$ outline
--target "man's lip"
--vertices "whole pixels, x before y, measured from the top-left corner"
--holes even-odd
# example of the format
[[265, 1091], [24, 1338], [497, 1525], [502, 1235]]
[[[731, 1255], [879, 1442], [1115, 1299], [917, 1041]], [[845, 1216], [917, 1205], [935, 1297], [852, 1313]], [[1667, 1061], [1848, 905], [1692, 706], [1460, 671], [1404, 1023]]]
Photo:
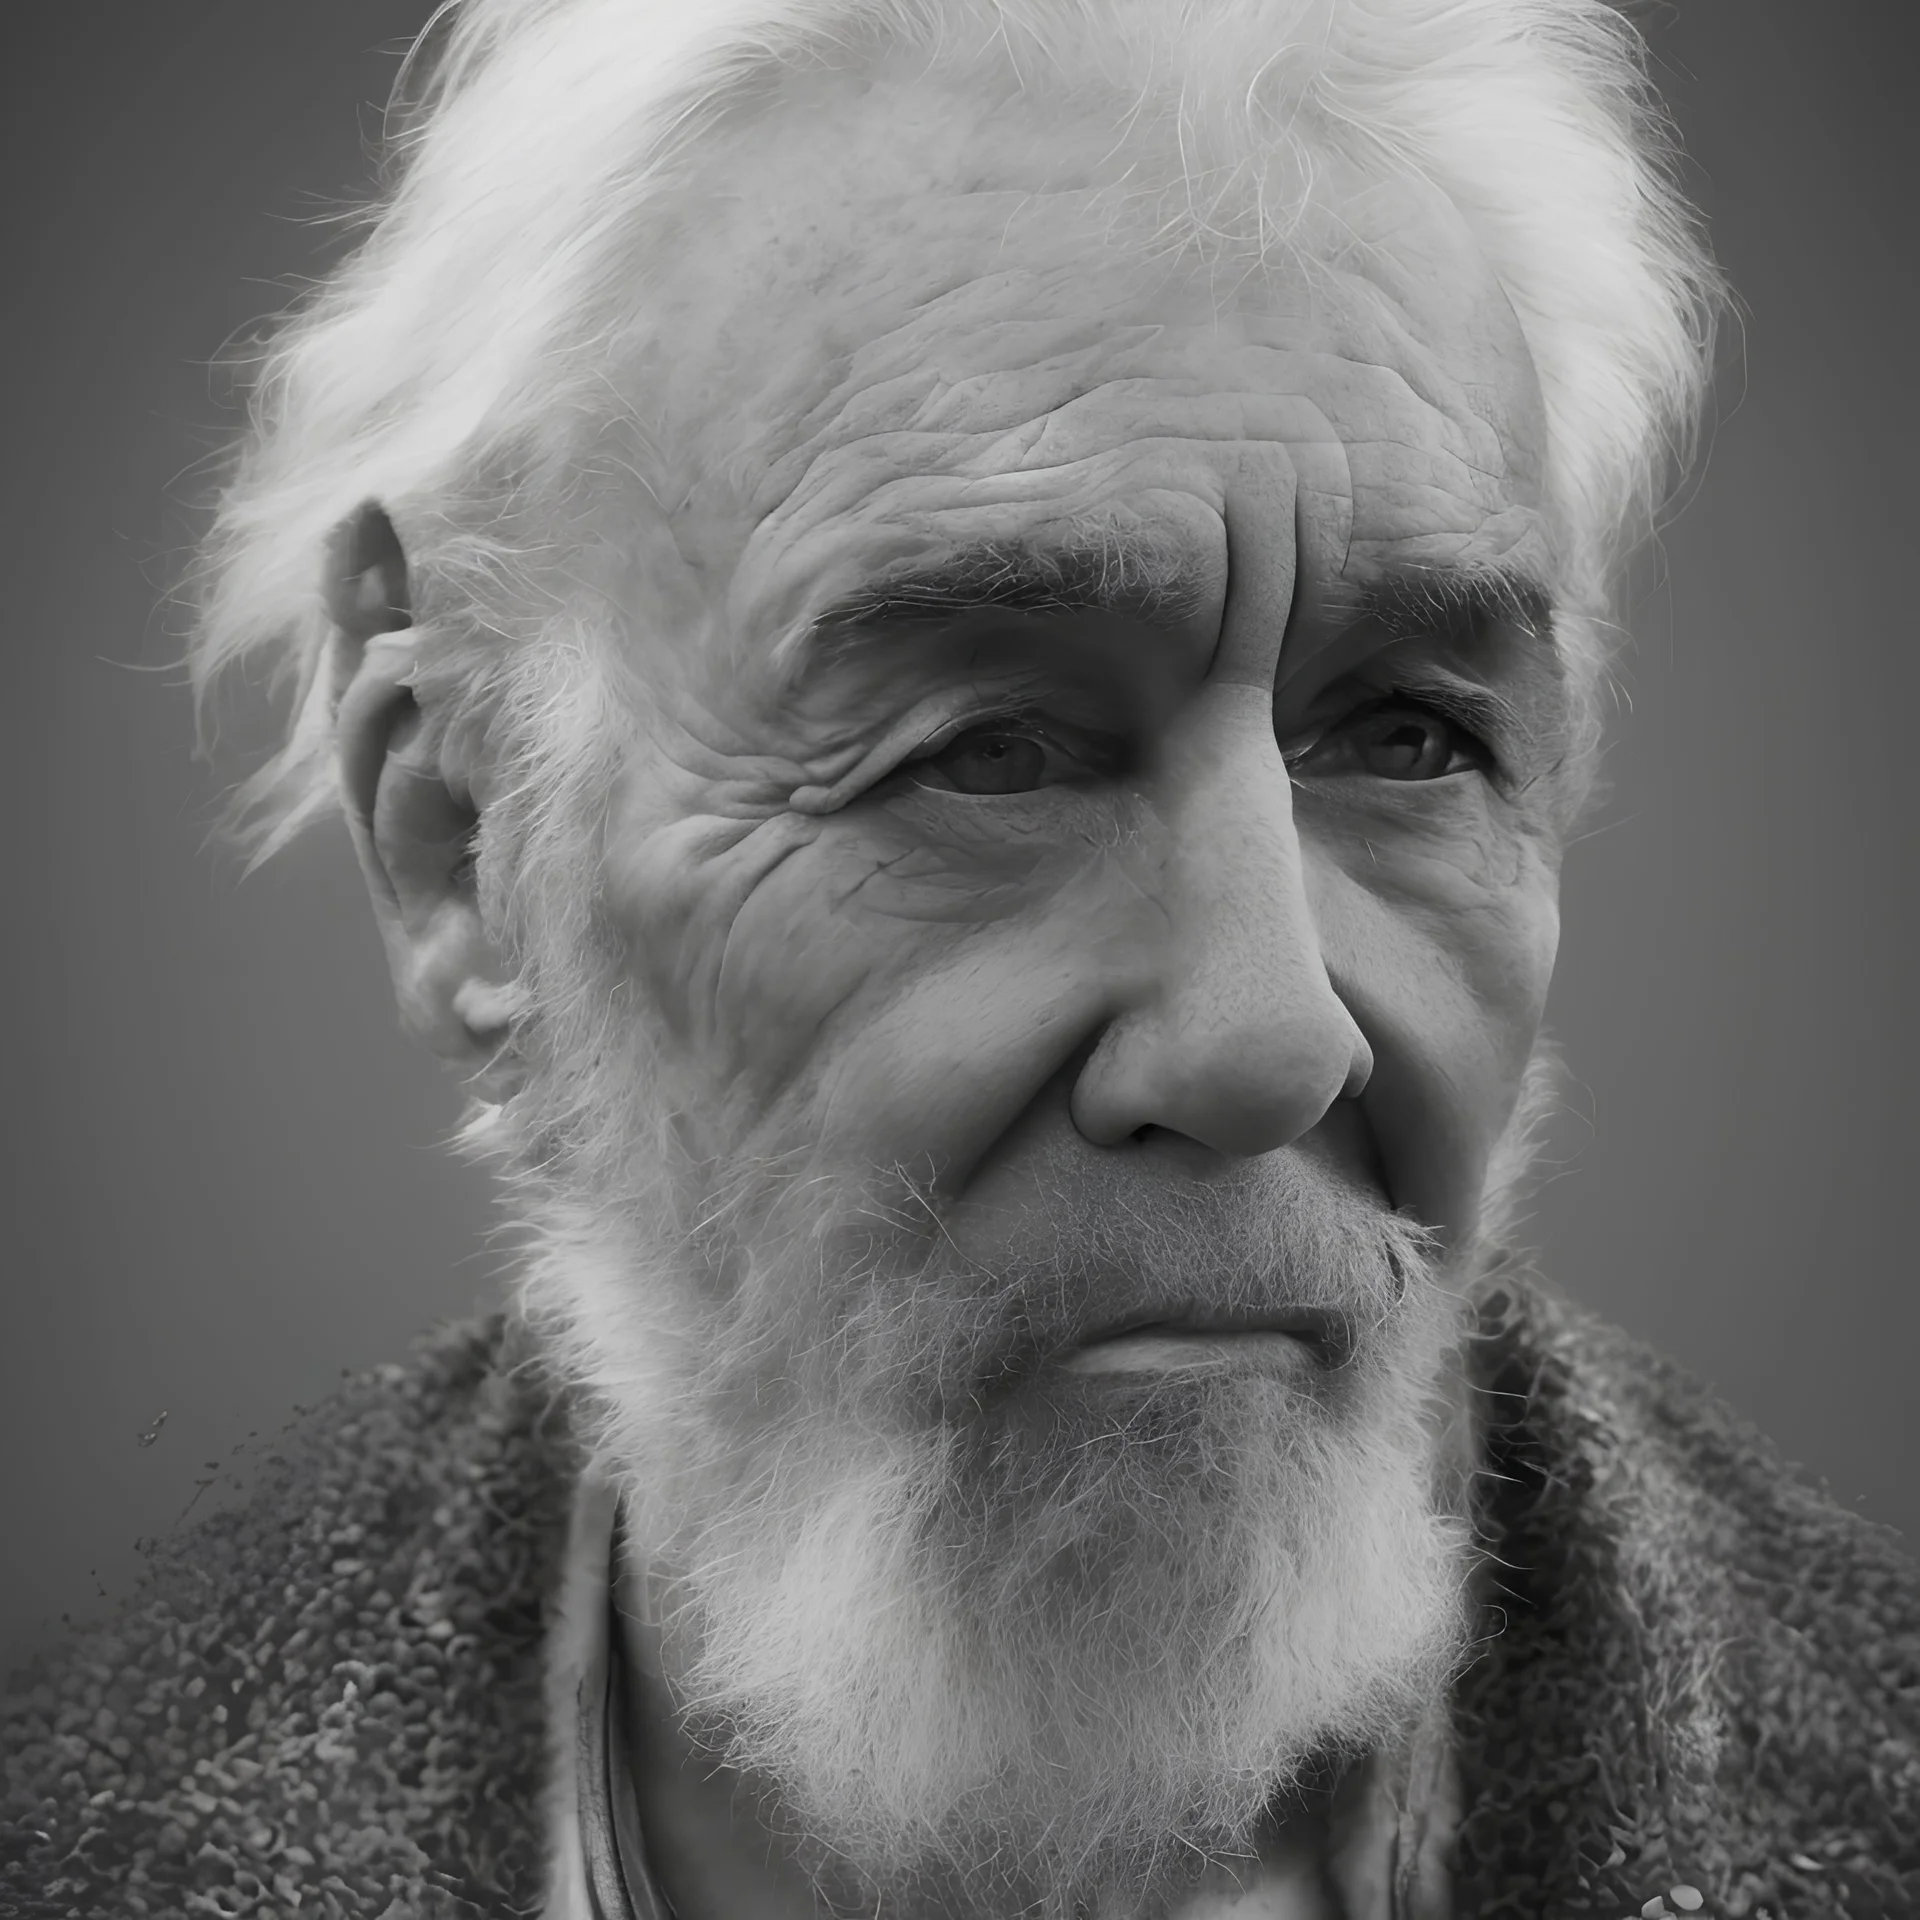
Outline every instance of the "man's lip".
[[1352, 1360], [1357, 1344], [1357, 1332], [1352, 1317], [1336, 1309], [1292, 1307], [1282, 1309], [1238, 1312], [1183, 1311], [1172, 1314], [1157, 1312], [1106, 1325], [1079, 1340], [1071, 1351], [1076, 1353], [1144, 1335], [1175, 1339], [1219, 1339], [1250, 1335], [1284, 1335], [1300, 1342], [1324, 1368], [1338, 1368]]

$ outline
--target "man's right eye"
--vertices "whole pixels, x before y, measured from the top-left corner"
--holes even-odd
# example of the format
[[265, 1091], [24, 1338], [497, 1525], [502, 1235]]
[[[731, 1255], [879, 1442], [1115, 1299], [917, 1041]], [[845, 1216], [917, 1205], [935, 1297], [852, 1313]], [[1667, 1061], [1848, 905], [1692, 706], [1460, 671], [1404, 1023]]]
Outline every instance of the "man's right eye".
[[920, 784], [970, 795], [999, 795], [1029, 792], [1080, 771], [1077, 761], [1043, 733], [1028, 725], [999, 721], [973, 726], [955, 735], [932, 754], [911, 764], [909, 771]]

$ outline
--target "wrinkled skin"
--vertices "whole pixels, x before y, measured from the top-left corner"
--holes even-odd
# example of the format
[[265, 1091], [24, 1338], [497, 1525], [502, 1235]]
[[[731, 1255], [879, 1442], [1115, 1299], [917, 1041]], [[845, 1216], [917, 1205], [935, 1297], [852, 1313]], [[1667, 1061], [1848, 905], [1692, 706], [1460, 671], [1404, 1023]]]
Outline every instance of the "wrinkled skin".
[[[1449, 208], [1407, 188], [1354, 201], [1352, 223], [1386, 243], [1289, 279], [1163, 269], [1114, 247], [1093, 194], [1059, 186], [1073, 139], [998, 141], [975, 193], [948, 192], [942, 152], [913, 180], [878, 108], [797, 169], [793, 128], [769, 127], [714, 196], [656, 380], [665, 444], [690, 450], [670, 530], [608, 584], [666, 644], [643, 650], [650, 718], [620, 786], [607, 840], [608, 901], [648, 1004], [659, 1007], [702, 1151], [728, 1156], [806, 1151], [816, 1168], [898, 1163], [936, 1178], [958, 1243], [985, 1254], [1004, 1225], [1089, 1155], [1127, 1155], [1142, 1196], [1250, 1155], [1319, 1151], [1443, 1234], [1464, 1235], [1535, 1036], [1554, 950], [1566, 700], [1551, 642], [1525, 620], [1356, 622], [1357, 592], [1497, 566], [1551, 591], [1540, 405], [1519, 327]], [[1157, 605], [804, 628], [832, 602], [970, 547], [1085, 546], [1088, 535], [1152, 551]], [[1468, 743], [1429, 708], [1410, 719], [1438, 777], [1383, 779], [1353, 743], [1354, 715], [1385, 696], [1461, 683], [1495, 696], [1499, 720]], [[1020, 750], [1023, 792], [961, 793], [939, 743], [996, 716], [1045, 743]]]
[[[1042, 1273], [1097, 1221], [1120, 1248], [1112, 1300], [1085, 1296], [1028, 1383], [1071, 1427], [1121, 1378], [1191, 1367], [1311, 1370], [1294, 1340], [1178, 1325], [1131, 1333], [1124, 1223], [1180, 1213], [1224, 1241], [1239, 1209], [1322, 1185], [1465, 1242], [1534, 1046], [1554, 953], [1559, 844], [1580, 792], [1565, 676], [1550, 633], [1555, 564], [1540, 398], [1518, 324], [1455, 213], [1424, 187], [1329, 183], [1341, 219], [1259, 271], [1142, 244], [1155, 223], [1114, 187], [1111, 128], [993, 117], [915, 81], [830, 97], [767, 116], [710, 164], [651, 297], [657, 322], [618, 394], [650, 451], [652, 506], [618, 512], [569, 569], [615, 611], [628, 645], [636, 721], [604, 825], [600, 907], [620, 949], [620, 1002], [645, 1010], [657, 1101], [702, 1166], [798, 1169], [826, 1188], [897, 1168], [926, 1196], [957, 1267]], [[681, 1912], [808, 1913], [805, 1881], [747, 1837], [731, 1777], [681, 1765], [671, 1702], [654, 1692], [644, 1797]], [[469, 925], [431, 893], [409, 905], [403, 799], [382, 827], [385, 786], [360, 827], [407, 1004], [482, 1005], [476, 942], [408, 931]], [[1312, 1840], [1279, 1836], [1244, 1913], [1284, 1914]], [[1327, 1381], [1292, 1416], [1338, 1423], [1340, 1381]], [[1366, 1409], [1364, 1364], [1347, 1384], [1346, 1417]]]

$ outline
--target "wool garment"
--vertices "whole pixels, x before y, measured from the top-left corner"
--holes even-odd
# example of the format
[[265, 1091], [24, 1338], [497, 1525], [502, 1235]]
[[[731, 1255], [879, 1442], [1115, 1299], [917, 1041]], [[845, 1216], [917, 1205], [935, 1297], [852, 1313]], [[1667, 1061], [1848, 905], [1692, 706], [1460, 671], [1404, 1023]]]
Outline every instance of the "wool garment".
[[[556, 1755], [573, 1735], [550, 1724], [547, 1654], [574, 1490], [585, 1466], [569, 1396], [516, 1323], [499, 1317], [436, 1334], [407, 1363], [369, 1372], [300, 1423], [260, 1472], [253, 1495], [158, 1547], [144, 1593], [112, 1623], [79, 1635], [20, 1677], [6, 1706], [0, 1824], [0, 1914], [16, 1916], [323, 1916], [325, 1920], [471, 1920], [539, 1911]], [[1920, 1913], [1920, 1573], [1894, 1538], [1797, 1479], [1756, 1432], [1679, 1369], [1515, 1265], [1483, 1282], [1467, 1358], [1482, 1418], [1477, 1521], [1491, 1576], [1476, 1654], [1455, 1686], [1451, 1717], [1464, 1811], [1455, 1837], [1454, 1898], [1461, 1920], [1604, 1920], [1658, 1910], [1764, 1920], [1911, 1920]]]

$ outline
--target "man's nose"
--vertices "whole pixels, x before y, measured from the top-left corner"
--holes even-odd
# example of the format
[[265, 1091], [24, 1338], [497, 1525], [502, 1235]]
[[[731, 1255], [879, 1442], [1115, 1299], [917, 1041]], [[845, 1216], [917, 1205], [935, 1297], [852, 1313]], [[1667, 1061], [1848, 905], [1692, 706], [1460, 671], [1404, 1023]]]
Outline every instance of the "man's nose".
[[1167, 1129], [1229, 1156], [1250, 1156], [1277, 1150], [1307, 1134], [1339, 1097], [1358, 1095], [1373, 1070], [1369, 1045], [1329, 980], [1310, 908], [1287, 771], [1274, 738], [1269, 695], [1245, 685], [1208, 689], [1196, 702], [1169, 771], [1169, 818], [1174, 840], [1159, 892], [1167, 924], [1160, 960], [1100, 1038], [1075, 1084], [1071, 1111], [1078, 1131], [1097, 1145], [1117, 1145], [1147, 1128]]

